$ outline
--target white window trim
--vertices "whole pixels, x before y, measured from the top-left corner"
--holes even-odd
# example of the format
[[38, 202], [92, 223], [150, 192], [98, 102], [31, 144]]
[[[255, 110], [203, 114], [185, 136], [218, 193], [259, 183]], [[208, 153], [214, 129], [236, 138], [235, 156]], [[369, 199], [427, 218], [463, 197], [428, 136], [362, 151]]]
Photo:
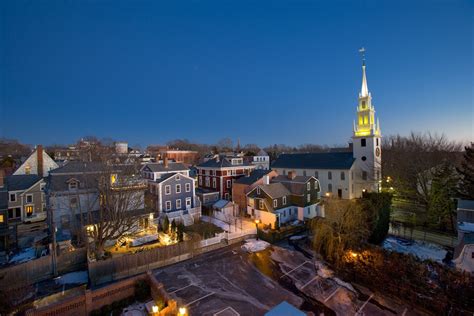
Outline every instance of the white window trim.
[[171, 185], [165, 185], [165, 195], [171, 195]]
[[264, 204], [262, 199], [257, 200], [259, 201], [259, 209], [262, 210], [264, 209]]
[[[16, 202], [17, 200], [17, 194], [15, 193], [10, 193], [9, 198], [10, 202]], [[14, 196], [14, 198], [12, 201], [11, 197]]]
[[273, 202], [273, 207], [277, 207], [278, 206], [278, 202], [277, 199], [274, 199]]
[[[27, 194], [26, 197], [26, 203], [33, 203], [33, 194]], [[31, 197], [31, 200], [29, 201], [28, 202], [28, 197]]]
[[191, 190], [191, 184], [190, 183], [186, 183], [185, 186], [185, 190], [186, 192], [190, 192]]
[[186, 207], [189, 207], [187, 206], [191, 207], [192, 203], [191, 197], [187, 197], [185, 201]]
[[171, 201], [166, 201], [166, 205], [165, 206], [167, 211], [171, 210]]
[[182, 205], [182, 203], [181, 199], [177, 199], [176, 202], [176, 209], [181, 209]]
[[282, 201], [283, 205], [286, 205], [287, 201], [287, 197], [285, 196], [283, 196]]
[[175, 186], [175, 190], [177, 194], [180, 193], [181, 193], [181, 185], [180, 184], [176, 184]]
[[308, 203], [311, 202], [311, 194], [308, 194], [307, 197], [307, 201]]

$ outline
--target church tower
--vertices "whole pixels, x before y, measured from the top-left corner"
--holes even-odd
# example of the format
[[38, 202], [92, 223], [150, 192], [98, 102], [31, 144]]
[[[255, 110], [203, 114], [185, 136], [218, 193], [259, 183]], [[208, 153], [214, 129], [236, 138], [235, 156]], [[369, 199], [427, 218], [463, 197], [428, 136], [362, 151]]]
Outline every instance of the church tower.
[[379, 121], [375, 119], [375, 109], [372, 103], [372, 99], [371, 94], [368, 89], [365, 60], [365, 49], [361, 48], [360, 51], [362, 54], [362, 83], [361, 90], [359, 94], [357, 110], [357, 118], [354, 122], [353, 131], [353, 153], [355, 160], [355, 168], [353, 173], [354, 193], [356, 197], [361, 196], [363, 192], [367, 191], [371, 192], [380, 190], [381, 176], [381, 134]]

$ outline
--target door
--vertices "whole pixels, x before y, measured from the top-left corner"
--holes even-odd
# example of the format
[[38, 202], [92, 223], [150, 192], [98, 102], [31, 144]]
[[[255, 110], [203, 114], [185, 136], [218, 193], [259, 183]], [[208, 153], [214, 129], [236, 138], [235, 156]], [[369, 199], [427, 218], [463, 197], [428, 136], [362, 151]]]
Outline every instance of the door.
[[338, 198], [342, 198], [342, 189], [338, 189]]

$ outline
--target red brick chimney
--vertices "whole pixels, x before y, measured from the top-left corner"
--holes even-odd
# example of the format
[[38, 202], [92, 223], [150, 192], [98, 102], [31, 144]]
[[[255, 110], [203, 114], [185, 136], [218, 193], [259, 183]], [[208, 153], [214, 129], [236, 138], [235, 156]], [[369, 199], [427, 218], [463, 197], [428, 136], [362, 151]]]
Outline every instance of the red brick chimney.
[[296, 172], [294, 171], [288, 171], [288, 178], [292, 180], [296, 177]]
[[37, 172], [38, 176], [43, 177], [44, 166], [43, 157], [43, 149], [42, 145], [37, 145], [37, 149], [36, 147], [37, 153]]
[[4, 186], [4, 179], [5, 173], [3, 169], [0, 169], [0, 188], [3, 188]]

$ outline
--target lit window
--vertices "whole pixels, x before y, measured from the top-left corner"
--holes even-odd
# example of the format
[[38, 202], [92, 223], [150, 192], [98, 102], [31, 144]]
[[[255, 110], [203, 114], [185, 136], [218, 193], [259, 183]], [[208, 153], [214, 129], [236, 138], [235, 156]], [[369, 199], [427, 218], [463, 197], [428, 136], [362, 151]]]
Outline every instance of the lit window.
[[29, 206], [25, 206], [25, 212], [28, 217], [30, 217], [33, 213], [33, 206], [31, 205], [27, 205]]
[[2, 214], [0, 214], [0, 223], [3, 223], [4, 221], [4, 215]]
[[117, 175], [115, 174], [111, 174], [110, 179], [110, 181], [111, 185], [115, 184], [117, 181]]

